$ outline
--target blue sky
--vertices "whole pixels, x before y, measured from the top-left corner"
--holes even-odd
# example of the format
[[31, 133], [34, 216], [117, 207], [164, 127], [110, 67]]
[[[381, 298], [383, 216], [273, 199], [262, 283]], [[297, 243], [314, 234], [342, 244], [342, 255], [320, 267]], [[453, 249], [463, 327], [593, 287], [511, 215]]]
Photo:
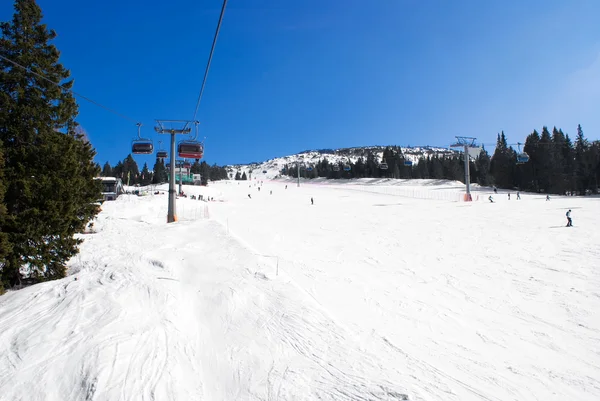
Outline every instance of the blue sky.
[[[260, 161], [308, 149], [376, 145], [449, 145], [455, 135], [476, 136], [481, 143], [495, 143], [496, 134], [504, 129], [510, 143], [522, 142], [528, 133], [545, 125], [559, 127], [574, 137], [579, 122], [589, 140], [600, 138], [600, 22], [600, 2], [595, 0], [466, 1], [456, 0], [302, 0], [229, 0], [199, 111], [200, 135], [206, 138], [206, 162], [224, 164]], [[154, 119], [192, 119], [222, 0], [106, 0], [99, 2], [68, 0], [37, 0], [44, 14], [44, 22], [59, 34], [54, 43], [61, 52], [61, 61], [75, 77], [75, 90], [143, 124], [143, 135], [157, 141], [164, 138], [154, 133]], [[114, 164], [128, 156], [136, 125], [79, 98], [80, 112], [78, 119], [98, 151], [97, 162]], [[0, 21], [10, 20], [13, 10], [10, 0], [0, 3]], [[153, 165], [154, 157], [136, 156], [137, 163]]]

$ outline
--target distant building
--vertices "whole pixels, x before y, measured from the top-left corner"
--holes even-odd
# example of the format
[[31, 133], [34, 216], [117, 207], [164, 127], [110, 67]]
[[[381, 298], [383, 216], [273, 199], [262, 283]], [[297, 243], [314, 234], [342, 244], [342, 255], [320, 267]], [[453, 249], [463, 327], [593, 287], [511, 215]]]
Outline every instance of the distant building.
[[104, 201], [109, 201], [116, 200], [124, 191], [122, 180], [120, 178], [110, 177], [98, 177], [102, 182], [103, 186], [102, 193]]
[[201, 174], [192, 174], [192, 177], [194, 185], [202, 185], [202, 178]]

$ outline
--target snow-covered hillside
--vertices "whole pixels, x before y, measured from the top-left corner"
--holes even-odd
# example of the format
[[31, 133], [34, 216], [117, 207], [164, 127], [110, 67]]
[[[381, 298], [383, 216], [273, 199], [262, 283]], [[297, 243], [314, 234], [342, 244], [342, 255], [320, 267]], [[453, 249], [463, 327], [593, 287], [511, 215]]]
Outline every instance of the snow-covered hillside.
[[[313, 165], [324, 159], [333, 164], [349, 162], [355, 163], [361, 156], [365, 161], [367, 152], [371, 152], [376, 158], [378, 163], [382, 160], [385, 147], [380, 146], [349, 148], [334, 150], [307, 151], [292, 155], [271, 159], [261, 163], [256, 163], [225, 166], [229, 172], [230, 177], [233, 178], [238, 171], [259, 179], [272, 179], [279, 176], [282, 169], [287, 165], [295, 165], [299, 163], [307, 165]], [[434, 147], [402, 147], [401, 150], [406, 160], [409, 160], [416, 164], [420, 157], [431, 157], [435, 155], [442, 156], [456, 154], [456, 150]]]
[[[93, 234], [86, 234], [81, 253], [71, 261], [68, 278], [9, 292], [0, 298], [0, 400], [98, 401], [129, 400], [485, 400], [594, 401], [600, 399], [600, 230], [600, 198], [553, 197], [549, 202], [542, 196], [523, 193], [518, 201], [500, 192], [494, 202], [448, 202], [452, 196], [440, 195], [419, 200], [414, 191], [454, 194], [457, 184], [428, 181], [384, 185], [366, 180], [323, 184], [311, 181], [274, 180], [263, 183], [231, 181], [215, 183], [207, 187], [184, 187], [185, 193], [215, 197], [214, 203], [182, 198], [177, 203], [179, 222], [166, 225], [167, 195], [127, 196], [104, 204]], [[575, 227], [565, 228], [565, 211], [571, 208]]]

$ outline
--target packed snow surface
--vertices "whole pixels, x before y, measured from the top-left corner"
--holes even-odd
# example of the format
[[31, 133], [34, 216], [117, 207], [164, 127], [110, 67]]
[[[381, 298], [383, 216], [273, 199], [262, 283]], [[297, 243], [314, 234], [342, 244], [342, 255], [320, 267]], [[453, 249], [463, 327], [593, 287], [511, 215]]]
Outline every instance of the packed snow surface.
[[[600, 199], [533, 195], [522, 193], [519, 201], [504, 192], [494, 195], [495, 203], [488, 202], [486, 189], [478, 189], [479, 202], [456, 202], [457, 184], [426, 182], [312, 182], [254, 181], [212, 183], [209, 187], [183, 187], [187, 194], [215, 198], [209, 202], [180, 197], [177, 204], [179, 222], [166, 225], [167, 195], [127, 196], [105, 203], [91, 233], [85, 235], [80, 254], [70, 262], [69, 277], [10, 292], [0, 298], [0, 400], [446, 400], [600, 400]], [[572, 209], [574, 227], [566, 229], [566, 210]]]

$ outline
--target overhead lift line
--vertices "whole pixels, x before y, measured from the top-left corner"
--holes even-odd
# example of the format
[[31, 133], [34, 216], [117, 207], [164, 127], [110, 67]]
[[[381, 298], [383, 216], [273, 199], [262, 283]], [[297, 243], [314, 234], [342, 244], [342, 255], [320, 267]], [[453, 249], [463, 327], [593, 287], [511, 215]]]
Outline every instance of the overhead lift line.
[[202, 84], [198, 98], [194, 114], [192, 121], [195, 121], [198, 110], [206, 82], [212, 58], [216, 44], [217, 39], [222, 21], [224, 14], [227, 2], [227, 0], [224, 0], [223, 3], [218, 23], [216, 29], [213, 41], [208, 60], [203, 80]]
[[16, 66], [17, 66], [38, 77], [47, 81], [60, 88], [61, 90], [66, 91], [83, 99], [110, 112], [120, 117], [136, 123], [138, 122], [131, 118], [97, 102], [92, 99], [85, 96], [71, 89], [65, 88], [60, 84], [34, 71], [30, 68], [24, 66], [4, 56], [0, 55], [0, 59], [1, 58]]

